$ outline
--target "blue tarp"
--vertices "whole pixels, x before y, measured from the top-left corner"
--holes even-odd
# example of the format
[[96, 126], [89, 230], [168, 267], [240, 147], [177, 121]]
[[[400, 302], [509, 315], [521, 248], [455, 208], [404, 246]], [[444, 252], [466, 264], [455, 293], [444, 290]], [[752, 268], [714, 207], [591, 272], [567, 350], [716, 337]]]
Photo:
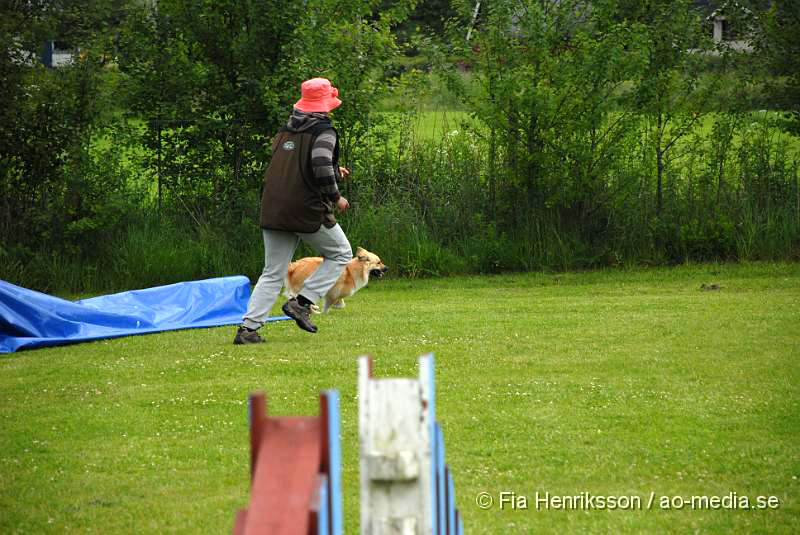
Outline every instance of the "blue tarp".
[[[237, 325], [242, 321], [250, 294], [250, 280], [243, 276], [231, 276], [169, 285], [96, 297], [73, 302], [23, 288], [0, 280], [0, 353], [10, 353], [22, 348], [31, 348], [189, 328]], [[269, 320], [287, 319], [280, 316]]]

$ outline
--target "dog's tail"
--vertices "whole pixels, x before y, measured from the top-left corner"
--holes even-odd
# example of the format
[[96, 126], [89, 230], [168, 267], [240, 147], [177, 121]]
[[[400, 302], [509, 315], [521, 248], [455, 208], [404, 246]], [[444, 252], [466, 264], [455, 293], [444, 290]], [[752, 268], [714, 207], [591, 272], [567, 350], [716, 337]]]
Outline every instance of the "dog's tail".
[[295, 262], [290, 262], [288, 269], [287, 274], [284, 279], [284, 294], [287, 298], [291, 299], [297, 297], [298, 294], [291, 288], [290, 279], [295, 270], [297, 266]]

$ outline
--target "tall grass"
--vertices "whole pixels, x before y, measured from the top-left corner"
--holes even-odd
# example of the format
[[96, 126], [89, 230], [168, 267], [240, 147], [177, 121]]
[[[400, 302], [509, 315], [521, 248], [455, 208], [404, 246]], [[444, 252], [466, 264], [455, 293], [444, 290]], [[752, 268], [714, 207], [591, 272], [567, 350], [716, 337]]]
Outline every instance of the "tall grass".
[[[437, 111], [422, 122], [414, 115], [395, 117], [396, 142], [372, 145], [364, 150], [370, 156], [359, 160], [351, 192], [358, 209], [347, 221], [353, 234], [376, 245], [374, 249], [399, 266], [402, 273], [413, 275], [543, 269], [568, 269], [625, 264], [672, 264], [690, 261], [796, 259], [800, 253], [800, 218], [797, 141], [777, 133], [768, 116], [758, 113], [735, 117], [715, 115], [698, 124], [697, 131], [675, 151], [681, 155], [669, 162], [664, 211], [656, 214], [652, 171], [647, 146], [639, 141], [640, 130], [633, 128], [618, 142], [624, 146], [595, 193], [604, 200], [593, 207], [597, 212], [586, 217], [585, 200], [556, 200], [551, 203], [528, 205], [506, 169], [493, 168], [489, 155], [494, 140], [474, 122], [455, 113], [446, 128], [435, 129], [431, 124], [447, 124], [448, 118]], [[423, 128], [409, 128], [416, 120]]]
[[[553, 175], [542, 181], [542, 191], [522, 189], [513, 169], [497, 166], [503, 157], [501, 141], [465, 113], [422, 112], [384, 113], [344, 163], [353, 170], [352, 178], [340, 186], [353, 208], [339, 219], [353, 246], [362, 246], [380, 255], [395, 275], [415, 277], [539, 270], [565, 270], [621, 265], [658, 265], [720, 260], [794, 260], [800, 258], [800, 199], [797, 140], [776, 133], [767, 114], [720, 115], [707, 119], [675, 152], [681, 155], [669, 162], [663, 212], [656, 214], [652, 167], [636, 121], [620, 140], [613, 160], [597, 180], [577, 197], [562, 196], [557, 173], [566, 172], [558, 161], [542, 171]], [[151, 188], [137, 195], [113, 197], [86, 227], [78, 226], [60, 242], [43, 243], [40, 250], [0, 250], [0, 278], [31, 288], [69, 293], [81, 293], [141, 287], [215, 276], [245, 274], [255, 280], [263, 267], [263, 247], [257, 223], [258, 191], [244, 191], [244, 213], [212, 213], [190, 218], [179, 195], [166, 195], [160, 211]], [[114, 168], [133, 177], [152, 176], [137, 167], [141, 160], [129, 160]], [[297, 256], [315, 253], [301, 245]], [[142, 191], [140, 178], [131, 187]]]
[[54, 291], [71, 294], [139, 288], [182, 281], [245, 273], [255, 279], [263, 266], [263, 248], [259, 232], [255, 228], [243, 233], [202, 226], [194, 226], [165, 220], [152, 211], [143, 214], [111, 243], [106, 243], [98, 254], [88, 258], [71, 255], [61, 251], [32, 255], [26, 263], [15, 259], [4, 265], [1, 279], [44, 291]]

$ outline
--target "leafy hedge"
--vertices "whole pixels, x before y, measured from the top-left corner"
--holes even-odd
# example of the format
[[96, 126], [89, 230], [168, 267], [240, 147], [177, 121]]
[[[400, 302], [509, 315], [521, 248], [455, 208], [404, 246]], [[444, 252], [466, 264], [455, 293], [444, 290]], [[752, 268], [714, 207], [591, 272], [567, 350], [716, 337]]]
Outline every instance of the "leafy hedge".
[[[345, 103], [333, 116], [342, 136], [342, 162], [353, 170], [353, 180], [340, 185], [354, 208], [341, 221], [353, 243], [377, 252], [398, 273], [410, 276], [742, 259], [796, 259], [800, 250], [800, 193], [798, 189], [798, 140], [779, 114], [751, 110], [754, 88], [771, 87], [776, 71], [760, 71], [752, 58], [717, 48], [714, 58], [687, 49], [715, 50], [701, 17], [682, 0], [581, 2], [486, 2], [467, 43], [464, 38], [474, 3], [454, 2], [456, 16], [447, 23], [449, 34], [411, 40], [434, 72], [399, 71], [394, 28], [408, 17], [416, 3], [313, 0], [304, 3], [161, 0], [154, 9], [134, 0], [94, 0], [88, 10], [81, 1], [21, 2], [4, 12], [0, 29], [10, 46], [0, 58], [5, 105], [0, 112], [0, 277], [34, 288], [73, 291], [124, 288], [241, 272], [257, 276], [263, 259], [257, 221], [259, 189], [273, 131], [285, 120], [303, 79], [319, 75], [333, 79]], [[413, 126], [431, 104], [444, 102], [470, 117], [441, 136], [420, 135]], [[81, 45], [72, 66], [48, 70], [26, 55], [52, 36]], [[800, 33], [787, 31], [777, 50], [789, 49]], [[400, 113], [376, 113], [387, 98]], [[766, 58], [772, 49], [760, 41], [755, 56]], [[773, 14], [754, 17], [774, 30]]]

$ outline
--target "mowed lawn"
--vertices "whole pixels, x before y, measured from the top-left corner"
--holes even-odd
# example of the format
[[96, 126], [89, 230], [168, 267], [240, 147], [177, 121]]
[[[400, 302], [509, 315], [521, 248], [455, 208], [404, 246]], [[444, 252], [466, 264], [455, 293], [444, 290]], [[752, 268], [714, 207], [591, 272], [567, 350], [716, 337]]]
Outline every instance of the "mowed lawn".
[[[266, 345], [233, 347], [234, 328], [183, 331], [0, 355], [0, 533], [230, 533], [236, 510], [249, 498], [247, 393], [265, 389], [271, 414], [317, 414], [319, 391], [336, 387], [341, 392], [346, 533], [358, 533], [357, 355], [374, 355], [376, 376], [417, 376], [416, 357], [430, 351], [436, 355], [437, 409], [467, 533], [800, 533], [800, 264], [752, 264], [687, 266], [646, 270], [437, 279], [376, 281], [348, 301], [346, 308], [318, 318], [320, 333], [311, 336], [287, 321], [265, 327]], [[595, 497], [572, 509], [544, 506], [546, 495]], [[527, 499], [527, 509], [499, 508], [501, 491]], [[717, 508], [691, 508], [691, 496], [726, 497]], [[598, 500], [625, 496], [632, 508], [599, 509]], [[495, 500], [489, 509], [480, 509], [475, 498], [485, 491]], [[743, 496], [754, 506], [760, 495], [773, 507], [742, 509]], [[664, 509], [664, 500], [679, 505], [676, 496], [687, 501], [682, 508]]]

